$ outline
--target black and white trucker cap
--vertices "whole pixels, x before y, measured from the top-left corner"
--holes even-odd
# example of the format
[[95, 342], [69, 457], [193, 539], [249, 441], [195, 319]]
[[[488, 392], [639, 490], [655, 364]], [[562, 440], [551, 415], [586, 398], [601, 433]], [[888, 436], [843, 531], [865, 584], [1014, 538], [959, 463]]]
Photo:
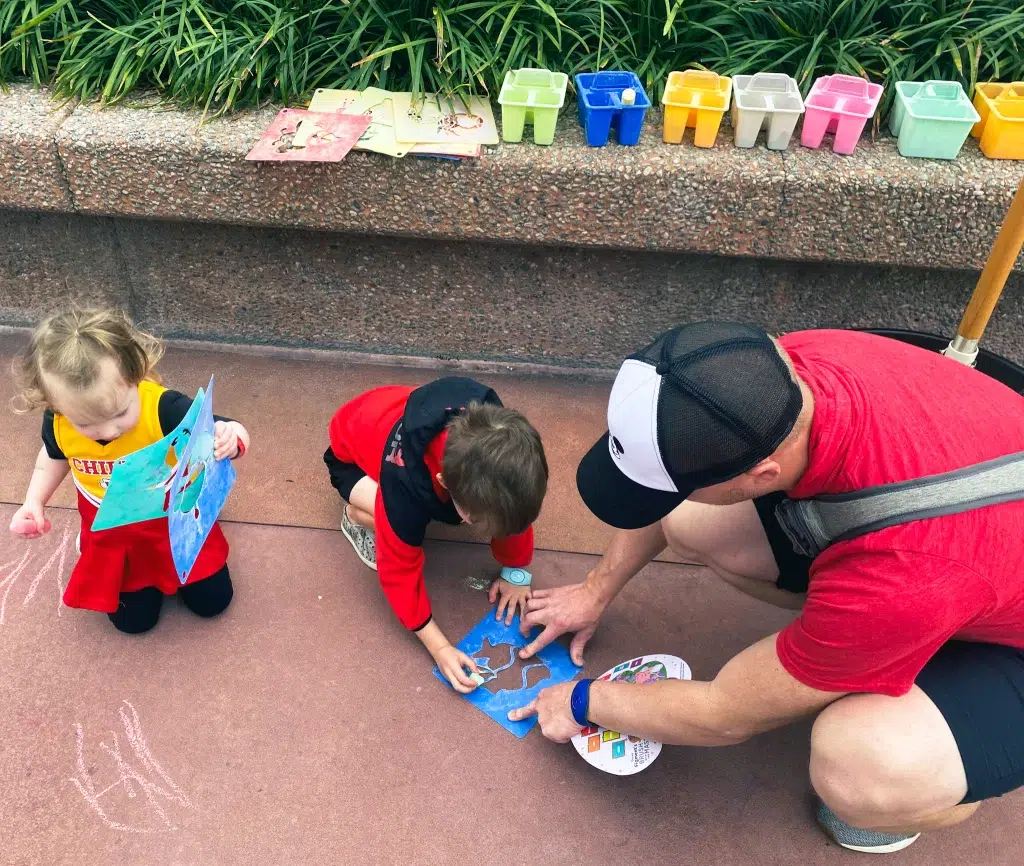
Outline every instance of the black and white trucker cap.
[[764, 330], [741, 323], [703, 322], [677, 327], [659, 336], [651, 345], [626, 359], [617, 374], [608, 403], [608, 431], [585, 456], [577, 469], [577, 486], [585, 504], [600, 520], [617, 528], [636, 529], [656, 523], [697, 489], [736, 478], [772, 454], [791, 432], [802, 408], [802, 396], [775, 344]]

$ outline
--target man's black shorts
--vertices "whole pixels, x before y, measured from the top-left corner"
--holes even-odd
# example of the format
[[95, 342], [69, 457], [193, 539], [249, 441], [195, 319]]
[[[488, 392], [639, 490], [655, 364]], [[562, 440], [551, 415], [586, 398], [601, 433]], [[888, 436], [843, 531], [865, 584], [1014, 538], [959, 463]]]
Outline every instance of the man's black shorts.
[[[999, 796], [1024, 785], [1024, 651], [998, 645], [957, 641], [950, 641], [941, 647], [918, 675], [916, 683], [939, 709], [950, 728], [958, 746], [968, 782], [968, 792], [963, 802], [968, 803]], [[807, 591], [812, 559], [795, 552], [775, 516], [775, 507], [785, 496], [778, 493], [755, 500], [755, 505], [779, 569], [778, 588], [800, 594]]]

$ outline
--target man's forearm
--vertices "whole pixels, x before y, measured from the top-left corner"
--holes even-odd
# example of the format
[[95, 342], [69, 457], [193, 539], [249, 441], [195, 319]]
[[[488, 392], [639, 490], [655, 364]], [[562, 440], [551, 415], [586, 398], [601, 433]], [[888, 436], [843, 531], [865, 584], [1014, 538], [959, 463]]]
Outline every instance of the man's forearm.
[[643, 685], [598, 681], [591, 684], [588, 719], [594, 723], [608, 729], [672, 745], [711, 746], [731, 745], [742, 741], [746, 736], [721, 730], [720, 720], [713, 717], [711, 683], [683, 680], [667, 680]]
[[605, 604], [609, 603], [634, 576], [664, 550], [667, 545], [661, 522], [638, 530], [618, 530], [598, 565], [588, 574], [587, 583], [594, 589]]
[[847, 693], [819, 691], [798, 681], [784, 669], [779, 659], [776, 646], [778, 635], [774, 633], [744, 650], [728, 662], [713, 681], [666, 680], [641, 685], [600, 681], [592, 683], [587, 717], [596, 724], [624, 733], [645, 737], [661, 742], [679, 745], [713, 746], [735, 744], [803, 717], [817, 713]]

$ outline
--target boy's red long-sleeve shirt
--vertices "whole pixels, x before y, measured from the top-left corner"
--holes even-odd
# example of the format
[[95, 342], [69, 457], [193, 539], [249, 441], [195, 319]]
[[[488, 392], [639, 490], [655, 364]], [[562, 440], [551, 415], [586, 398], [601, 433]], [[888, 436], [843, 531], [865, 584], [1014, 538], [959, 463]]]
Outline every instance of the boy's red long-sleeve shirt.
[[[419, 388], [404, 386], [386, 386], [370, 390], [342, 406], [330, 422], [330, 447], [339, 461], [355, 464], [379, 485], [374, 510], [377, 571], [383, 591], [401, 623], [416, 632], [429, 623], [432, 613], [423, 578], [424, 553], [421, 547], [426, 526], [432, 519], [454, 524], [462, 523], [447, 492], [436, 480], [441, 470], [449, 420], [473, 401], [501, 403], [493, 391], [469, 379], [453, 377], [437, 380]], [[502, 566], [525, 567], [533, 560], [534, 534], [531, 526], [521, 534], [491, 541], [492, 554]]]

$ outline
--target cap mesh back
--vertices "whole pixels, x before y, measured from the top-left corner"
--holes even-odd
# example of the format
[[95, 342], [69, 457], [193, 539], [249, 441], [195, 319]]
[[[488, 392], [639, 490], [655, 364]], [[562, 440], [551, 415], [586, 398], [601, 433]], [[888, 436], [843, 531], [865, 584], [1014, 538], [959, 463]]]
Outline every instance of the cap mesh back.
[[707, 322], [688, 325], [668, 332], [635, 356], [658, 366], [663, 376], [658, 409], [659, 444], [667, 470], [679, 484], [704, 487], [737, 476], [770, 455], [790, 432], [802, 406], [801, 395], [776, 347], [762, 329], [735, 323]]

